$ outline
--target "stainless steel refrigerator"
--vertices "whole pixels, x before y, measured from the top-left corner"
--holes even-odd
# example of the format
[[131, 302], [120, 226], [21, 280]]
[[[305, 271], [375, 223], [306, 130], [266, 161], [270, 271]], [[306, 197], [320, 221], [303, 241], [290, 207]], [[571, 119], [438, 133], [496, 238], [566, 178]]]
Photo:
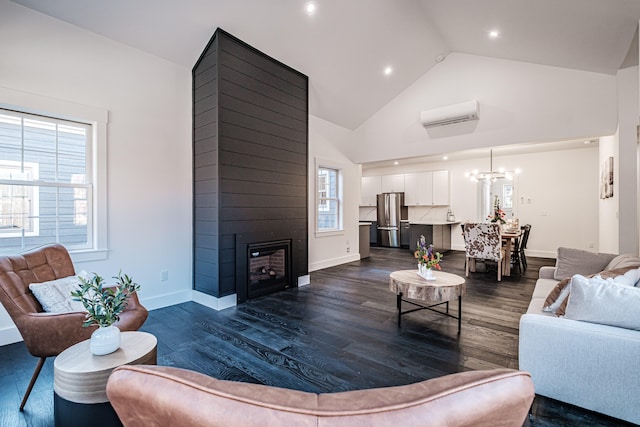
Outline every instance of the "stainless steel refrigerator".
[[401, 220], [407, 220], [407, 208], [404, 204], [404, 193], [383, 193], [377, 195], [377, 220], [378, 246], [395, 247], [401, 247]]

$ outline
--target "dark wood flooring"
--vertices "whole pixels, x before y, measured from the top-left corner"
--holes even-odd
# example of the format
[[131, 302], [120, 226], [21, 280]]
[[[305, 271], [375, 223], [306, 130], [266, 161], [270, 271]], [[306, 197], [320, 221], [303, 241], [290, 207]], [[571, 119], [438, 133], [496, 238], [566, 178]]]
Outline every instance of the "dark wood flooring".
[[[517, 273], [497, 284], [495, 272], [477, 272], [467, 280], [467, 294], [463, 299], [462, 332], [457, 335], [457, 321], [425, 310], [403, 316], [402, 327], [398, 329], [395, 295], [388, 291], [388, 275], [393, 270], [415, 268], [415, 260], [407, 249], [371, 248], [371, 258], [311, 273], [311, 285], [258, 298], [236, 307], [217, 312], [195, 303], [186, 303], [152, 311], [142, 329], [158, 336], [158, 363], [191, 369], [222, 379], [265, 384], [313, 392], [330, 392], [407, 384], [460, 371], [501, 367], [518, 368], [518, 321], [527, 308], [540, 265], [553, 265], [554, 260], [528, 257], [529, 267], [523, 276]], [[47, 362], [24, 411], [18, 412], [19, 402], [37, 360], [28, 354], [22, 342], [0, 347], [0, 426], [53, 426], [52, 359]], [[533, 407], [533, 417], [525, 422], [525, 426], [623, 426], [623, 422], [543, 397], [536, 397]], [[441, 266], [446, 271], [464, 276], [464, 253], [452, 251], [446, 254]], [[457, 304], [451, 304], [452, 314], [457, 315]]]

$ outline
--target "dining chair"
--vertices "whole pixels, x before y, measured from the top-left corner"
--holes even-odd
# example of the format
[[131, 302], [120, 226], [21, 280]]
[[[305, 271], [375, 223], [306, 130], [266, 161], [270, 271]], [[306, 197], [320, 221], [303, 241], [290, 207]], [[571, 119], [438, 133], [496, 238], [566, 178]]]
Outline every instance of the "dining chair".
[[521, 264], [520, 251], [520, 237], [513, 239], [513, 246], [511, 254], [511, 258], [510, 261], [513, 266], [513, 268], [517, 268], [520, 275], [523, 271], [520, 264]]
[[524, 272], [527, 267], [527, 263], [525, 254], [525, 250], [527, 245], [530, 232], [531, 228], [531, 224], [527, 224], [521, 227], [522, 233], [522, 238], [519, 245], [518, 251], [518, 255], [522, 264], [523, 270]]
[[501, 282], [502, 276], [502, 268], [505, 252], [502, 246], [501, 226], [496, 223], [465, 223], [463, 231], [466, 253], [466, 277], [469, 277], [469, 271], [475, 271], [475, 260], [487, 260], [497, 262], [497, 280]]

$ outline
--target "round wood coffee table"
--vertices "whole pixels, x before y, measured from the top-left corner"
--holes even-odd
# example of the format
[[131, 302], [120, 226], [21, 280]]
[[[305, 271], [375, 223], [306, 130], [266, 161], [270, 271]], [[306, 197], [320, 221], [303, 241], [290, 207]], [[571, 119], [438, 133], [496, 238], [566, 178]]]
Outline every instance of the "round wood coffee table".
[[[397, 295], [398, 321], [398, 327], [401, 323], [401, 315], [424, 309], [430, 310], [458, 320], [458, 334], [461, 329], [462, 305], [462, 297], [466, 292], [465, 278], [454, 274], [438, 271], [433, 271], [437, 280], [426, 280], [417, 274], [417, 268], [414, 270], [403, 270], [390, 273], [389, 289]], [[454, 301], [457, 297], [458, 303], [458, 317], [449, 314], [449, 301]], [[402, 307], [403, 301], [417, 307], [403, 312]], [[433, 308], [445, 304], [446, 306], [446, 311], [441, 311]], [[425, 301], [427, 305], [420, 304], [406, 299]]]
[[119, 366], [129, 364], [156, 364], [157, 350], [157, 339], [151, 334], [139, 331], [121, 332], [121, 345], [119, 349], [108, 355], [96, 356], [91, 353], [89, 346], [90, 340], [85, 340], [65, 350], [57, 356], [54, 362], [54, 417], [56, 426], [117, 426], [121, 424], [109, 402], [106, 393], [106, 384], [112, 370]]

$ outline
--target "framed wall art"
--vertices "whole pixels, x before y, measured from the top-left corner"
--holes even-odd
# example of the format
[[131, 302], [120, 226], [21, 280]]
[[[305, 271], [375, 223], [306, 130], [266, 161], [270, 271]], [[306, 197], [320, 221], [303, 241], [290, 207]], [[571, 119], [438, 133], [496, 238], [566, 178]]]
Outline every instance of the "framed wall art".
[[603, 163], [601, 167], [600, 192], [600, 198], [605, 199], [613, 197], [614, 171], [614, 161], [613, 157], [608, 157]]

